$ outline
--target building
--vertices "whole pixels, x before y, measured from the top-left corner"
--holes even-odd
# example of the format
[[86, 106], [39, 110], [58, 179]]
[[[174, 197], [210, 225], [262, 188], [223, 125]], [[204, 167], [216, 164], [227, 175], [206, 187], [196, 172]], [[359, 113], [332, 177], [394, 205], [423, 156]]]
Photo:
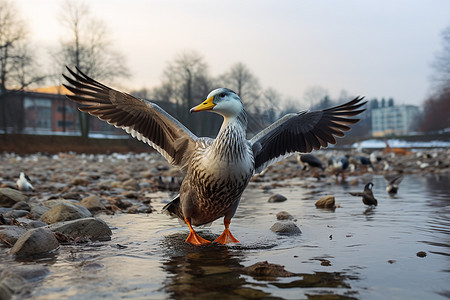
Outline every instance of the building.
[[415, 126], [417, 125], [417, 119], [419, 115], [419, 107], [411, 105], [402, 105], [400, 106], [393, 106], [377, 108], [372, 108], [372, 135], [375, 137], [379, 137], [393, 135], [406, 135], [412, 131], [416, 130]]
[[[8, 91], [8, 94], [2, 96], [0, 108], [0, 132], [16, 133], [31, 134], [53, 134], [80, 135], [79, 126], [79, 120], [77, 104], [67, 99], [65, 95], [71, 93], [64, 86], [56, 86], [55, 87], [41, 88], [30, 91]], [[91, 116], [90, 125], [90, 134], [117, 135], [128, 136], [124, 131], [97, 119]]]

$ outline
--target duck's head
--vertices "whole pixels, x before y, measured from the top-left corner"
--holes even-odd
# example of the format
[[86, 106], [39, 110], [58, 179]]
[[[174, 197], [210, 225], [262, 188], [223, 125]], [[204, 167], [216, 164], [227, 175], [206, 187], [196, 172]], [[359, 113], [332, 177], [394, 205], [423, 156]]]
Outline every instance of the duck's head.
[[206, 100], [191, 109], [190, 112], [209, 111], [217, 113], [227, 118], [236, 117], [242, 113], [244, 109], [242, 102], [239, 96], [233, 91], [229, 89], [225, 88], [218, 88], [209, 93]]

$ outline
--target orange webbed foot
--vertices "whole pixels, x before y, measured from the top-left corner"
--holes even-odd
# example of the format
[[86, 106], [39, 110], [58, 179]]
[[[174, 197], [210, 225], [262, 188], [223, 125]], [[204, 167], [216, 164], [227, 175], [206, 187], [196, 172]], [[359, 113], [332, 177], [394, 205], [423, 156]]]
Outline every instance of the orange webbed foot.
[[223, 244], [232, 243], [240, 243], [231, 233], [229, 229], [229, 227], [231, 220], [224, 219], [224, 223], [225, 229], [221, 235], [213, 242]]
[[190, 243], [197, 246], [202, 245], [210, 244], [212, 242], [210, 241], [205, 239], [198, 235], [196, 232], [192, 231], [191, 231], [187, 239], [186, 238], [186, 242]]
[[233, 236], [228, 228], [226, 228], [220, 236], [213, 242], [223, 244], [232, 243], [241, 243]]
[[188, 237], [186, 240], [187, 243], [190, 243], [197, 246], [201, 245], [210, 244], [211, 242], [199, 236], [194, 230], [191, 225], [191, 221], [190, 218], [185, 218], [185, 221], [188, 226], [190, 230], [190, 232]]

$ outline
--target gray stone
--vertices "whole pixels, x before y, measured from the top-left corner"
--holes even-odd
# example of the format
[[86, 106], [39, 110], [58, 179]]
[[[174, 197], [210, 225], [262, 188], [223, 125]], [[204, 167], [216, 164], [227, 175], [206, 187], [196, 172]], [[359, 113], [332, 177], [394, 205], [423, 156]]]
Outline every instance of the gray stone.
[[45, 222], [48, 224], [52, 224], [58, 222], [73, 220], [83, 218], [91, 217], [93, 215], [86, 208], [81, 206], [75, 205], [68, 203], [61, 203], [54, 206], [46, 212], [41, 216], [41, 221]]
[[32, 219], [40, 219], [43, 214], [49, 210], [50, 209], [46, 206], [42, 205], [33, 205], [31, 209], [30, 214]]
[[8, 188], [0, 188], [0, 206], [7, 207], [11, 207], [16, 204], [16, 203], [21, 201], [26, 202], [28, 199], [28, 197], [19, 191], [14, 189]]
[[26, 229], [30, 229], [42, 227], [47, 226], [48, 224], [38, 220], [34, 220], [26, 218], [19, 218], [15, 220], [20, 223], [21, 227], [22, 226], [26, 228]]
[[0, 300], [8, 300], [12, 298], [12, 295], [10, 289], [4, 284], [6, 283], [0, 282]]
[[269, 229], [274, 232], [281, 235], [296, 235], [301, 234], [301, 231], [297, 225], [293, 222], [277, 222]]
[[90, 218], [78, 219], [76, 220], [56, 223], [49, 226], [49, 229], [55, 232], [59, 232], [72, 237], [73, 238], [83, 237], [87, 237], [92, 240], [110, 240], [112, 233], [109, 227], [103, 220], [96, 218]]
[[268, 201], [270, 203], [274, 203], [283, 202], [287, 200], [287, 198], [282, 195], [278, 194], [275, 194], [271, 196]]
[[29, 214], [30, 212], [26, 210], [12, 210], [5, 214], [5, 217], [14, 218], [16, 219], [17, 218], [23, 217]]
[[25, 210], [29, 211], [31, 210], [31, 206], [27, 203], [23, 201], [20, 201], [18, 202], [12, 206], [12, 209], [15, 210]]
[[12, 226], [2, 225], [4, 226], [0, 226], [0, 240], [4, 242], [8, 247], [12, 247], [20, 237], [21, 236], [27, 231], [21, 227], [17, 226]]
[[83, 199], [80, 203], [82, 206], [86, 208], [92, 213], [103, 210], [105, 210], [105, 206], [103, 204], [100, 200], [100, 198], [94, 195], [92, 195]]
[[58, 248], [59, 247], [59, 243], [53, 233], [50, 229], [41, 227], [41, 228], [32, 229], [28, 231], [19, 238], [14, 245], [10, 252], [12, 254], [18, 256], [30, 256], [47, 253]]

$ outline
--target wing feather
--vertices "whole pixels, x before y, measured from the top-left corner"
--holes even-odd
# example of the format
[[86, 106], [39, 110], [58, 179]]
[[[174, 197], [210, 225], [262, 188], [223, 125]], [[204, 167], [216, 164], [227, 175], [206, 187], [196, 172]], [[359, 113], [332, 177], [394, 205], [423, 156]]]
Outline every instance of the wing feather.
[[77, 69], [77, 73], [67, 68], [73, 78], [63, 75], [70, 85], [64, 85], [74, 95], [66, 95], [69, 99], [82, 105], [79, 110], [90, 114], [119, 128], [121, 128], [134, 137], [148, 144], [154, 148], [159, 152], [172, 164], [186, 170], [189, 159], [195, 147], [195, 144], [198, 138], [188, 129], [164, 110], [154, 103], [134, 97], [128, 94], [113, 89], [96, 81]]
[[360, 119], [348, 118], [362, 113], [366, 109], [359, 109], [367, 102], [362, 102], [363, 97], [358, 97], [347, 103], [334, 107], [320, 111], [314, 111], [312, 112], [304, 111], [294, 114], [288, 114], [259, 133], [250, 140], [252, 146], [255, 162], [255, 173], [259, 173], [269, 165], [286, 157], [296, 152], [307, 153], [327, 146], [336, 143], [336, 136], [340, 137], [344, 136], [344, 132], [350, 130], [349, 125], [357, 123]]

